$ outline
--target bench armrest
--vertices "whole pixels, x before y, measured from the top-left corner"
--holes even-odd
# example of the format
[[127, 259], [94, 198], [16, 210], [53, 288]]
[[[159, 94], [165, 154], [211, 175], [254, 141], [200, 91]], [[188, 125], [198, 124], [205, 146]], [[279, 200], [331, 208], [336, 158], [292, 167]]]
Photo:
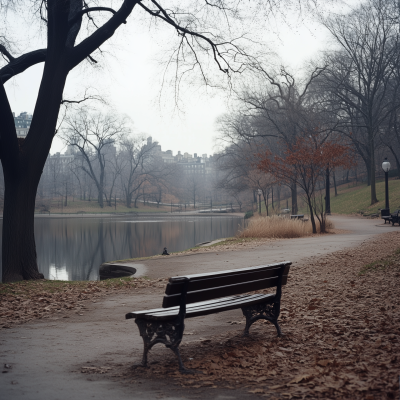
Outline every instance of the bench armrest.
[[182, 322], [185, 318], [186, 314], [186, 297], [188, 289], [188, 285], [190, 280], [187, 278], [183, 278], [183, 285], [181, 294], [180, 299], [180, 305], [178, 317]]
[[280, 313], [280, 303], [282, 292], [282, 283], [285, 266], [282, 266], [279, 271], [278, 275], [278, 279], [276, 293], [274, 303], [274, 307], [275, 317], [278, 318]]

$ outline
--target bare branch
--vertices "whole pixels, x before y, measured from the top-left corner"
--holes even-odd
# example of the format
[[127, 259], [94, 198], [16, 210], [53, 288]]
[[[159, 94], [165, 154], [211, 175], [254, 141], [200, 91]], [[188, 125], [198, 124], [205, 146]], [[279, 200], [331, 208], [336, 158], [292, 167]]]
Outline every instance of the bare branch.
[[[90, 7], [92, 8], [87, 8], [82, 10], [79, 12], [72, 18], [68, 21], [69, 26], [72, 27], [82, 16], [91, 12], [98, 11], [106, 11], [110, 12], [115, 15], [117, 13], [114, 9], [106, 7]], [[126, 20], [124, 23], [126, 24]]]
[[141, 1], [139, 0], [124, 0], [124, 1], [119, 10], [102, 26], [94, 32], [94, 33], [84, 40], [73, 49], [72, 49], [69, 68], [71, 70], [77, 65], [91, 54], [113, 35], [115, 31], [121, 24], [125, 23], [127, 18], [131, 13], [135, 5]]
[[95, 64], [99, 63], [90, 55], [88, 55], [89, 60], [93, 63], [97, 63]]
[[[219, 50], [220, 46], [228, 44], [234, 44], [232, 42], [214, 43], [213, 40], [202, 34], [191, 30], [187, 28], [182, 26], [171, 18], [167, 11], [162, 7], [154, 0], [150, 0], [157, 8], [157, 10], [152, 10], [145, 6], [142, 2], [138, 3], [143, 9], [151, 15], [162, 20], [175, 28], [180, 35], [185, 35], [187, 34], [199, 38], [203, 40], [209, 44], [212, 51], [214, 60], [218, 66], [221, 71], [226, 74], [232, 69], [229, 63], [224, 56]], [[225, 69], [221, 64], [221, 59], [226, 65]]]
[[7, 65], [0, 69], [0, 78], [4, 84], [6, 82], [11, 78], [23, 72], [28, 68], [34, 65], [45, 61], [46, 57], [47, 51], [46, 49], [40, 49], [21, 55], [20, 57], [14, 58], [10, 61]]
[[14, 60], [15, 59], [6, 48], [4, 45], [0, 44], [0, 53], [1, 53], [5, 56], [7, 57], [9, 62]]

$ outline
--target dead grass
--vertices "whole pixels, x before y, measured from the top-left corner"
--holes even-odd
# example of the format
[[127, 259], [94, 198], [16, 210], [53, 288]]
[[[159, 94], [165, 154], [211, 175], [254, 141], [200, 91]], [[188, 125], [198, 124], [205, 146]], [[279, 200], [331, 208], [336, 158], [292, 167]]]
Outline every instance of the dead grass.
[[[297, 238], [312, 235], [312, 225], [310, 220], [306, 221], [292, 219], [275, 216], [269, 217], [258, 217], [250, 220], [248, 227], [238, 233], [237, 237], [242, 238]], [[333, 223], [327, 219], [327, 229], [333, 229]], [[319, 224], [317, 221], [317, 228], [319, 231]]]

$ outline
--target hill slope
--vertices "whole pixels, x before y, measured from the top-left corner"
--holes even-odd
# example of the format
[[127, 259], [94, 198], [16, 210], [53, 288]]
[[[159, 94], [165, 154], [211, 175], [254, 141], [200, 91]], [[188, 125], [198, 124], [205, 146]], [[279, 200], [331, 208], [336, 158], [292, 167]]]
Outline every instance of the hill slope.
[[[338, 196], [334, 197], [334, 189], [331, 189], [331, 212], [341, 214], [351, 214], [363, 212], [366, 213], [378, 213], [380, 209], [385, 208], [385, 184], [384, 181], [376, 183], [377, 197], [379, 202], [371, 206], [370, 203], [370, 187], [365, 184], [361, 184], [350, 188], [348, 183], [338, 187]], [[396, 180], [389, 180], [389, 204], [391, 211], [393, 211], [400, 208], [400, 180], [394, 179]]]

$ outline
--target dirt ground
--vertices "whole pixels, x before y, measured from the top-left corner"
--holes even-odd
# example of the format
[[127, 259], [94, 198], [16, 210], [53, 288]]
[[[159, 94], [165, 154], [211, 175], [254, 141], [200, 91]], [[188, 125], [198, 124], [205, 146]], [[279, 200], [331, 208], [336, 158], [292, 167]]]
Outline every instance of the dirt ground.
[[[129, 399], [205, 399], [255, 399], [262, 395], [268, 398], [291, 398], [281, 391], [271, 394], [260, 389], [251, 393], [251, 388], [240, 382], [236, 386], [221, 372], [226, 381], [215, 385], [194, 385], [192, 380], [190, 387], [186, 387], [185, 381], [170, 374], [176, 368], [169, 350], [157, 345], [150, 354], [154, 375], [129, 370], [129, 366], [140, 359], [142, 351], [142, 342], [134, 321], [124, 319], [125, 313], [133, 310], [160, 307], [163, 291], [160, 286], [107, 296], [95, 302], [87, 301], [84, 308], [78, 312], [67, 312], [62, 315], [55, 314], [44, 320], [38, 320], [0, 331], [0, 367], [4, 367], [0, 379], [0, 399]], [[335, 227], [350, 233], [268, 242], [241, 249], [223, 248], [212, 251], [140, 261], [142, 268], [149, 277], [154, 278], [243, 267], [287, 260], [294, 262], [291, 274], [307, 265], [317, 269], [334, 253], [360, 246], [367, 248], [375, 236], [383, 233], [400, 231], [399, 227], [382, 226], [380, 221], [349, 217], [333, 217]], [[240, 309], [219, 314], [187, 320], [182, 350], [185, 360], [189, 361], [193, 353], [198, 358], [211, 354], [216, 357], [221, 357], [218, 347], [212, 346], [218, 339], [222, 345], [227, 340], [238, 338], [243, 326], [239, 324], [243, 318]], [[257, 339], [260, 334], [268, 337], [270, 342], [276, 340], [274, 330], [269, 326], [255, 326], [252, 339]], [[286, 377], [276, 372], [270, 386], [281, 386], [286, 384]], [[393, 251], [398, 244], [392, 240], [391, 246], [381, 253]], [[390, 352], [399, 352], [395, 344], [390, 347]], [[297, 282], [297, 288], [305, 286], [305, 282]], [[341, 266], [346, 268], [347, 262], [342, 259]], [[357, 393], [357, 397], [364, 395], [362, 391]], [[289, 284], [284, 290], [289, 294]], [[286, 303], [283, 293], [282, 304]], [[293, 358], [289, 351], [288, 359]], [[261, 387], [253, 384], [254, 389]], [[309, 301], [310, 294], [305, 295]]]

